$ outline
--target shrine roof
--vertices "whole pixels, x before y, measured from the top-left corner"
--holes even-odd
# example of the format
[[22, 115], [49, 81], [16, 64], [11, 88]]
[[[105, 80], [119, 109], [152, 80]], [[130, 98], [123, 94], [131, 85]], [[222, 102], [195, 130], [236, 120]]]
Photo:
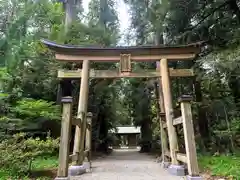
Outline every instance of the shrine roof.
[[118, 134], [139, 134], [141, 133], [141, 129], [138, 125], [138, 127], [132, 126], [119, 126], [115, 128], [117, 129], [116, 130], [112, 129], [110, 131], [111, 133]]
[[81, 46], [64, 44], [59, 44], [55, 42], [44, 39], [40, 41], [56, 53], [70, 55], [91, 56], [118, 56], [121, 54], [128, 54], [140, 56], [143, 55], [166, 55], [173, 54], [171, 55], [184, 54], [199, 54], [201, 49], [202, 42], [195, 43], [186, 45], [174, 46], [120, 46], [112, 47], [90, 46]]

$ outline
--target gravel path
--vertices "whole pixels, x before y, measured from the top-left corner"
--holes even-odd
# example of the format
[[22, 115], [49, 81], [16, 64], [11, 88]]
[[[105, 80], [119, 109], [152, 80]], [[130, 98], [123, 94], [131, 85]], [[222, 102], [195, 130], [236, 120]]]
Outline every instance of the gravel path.
[[113, 153], [105, 158], [96, 160], [92, 164], [92, 172], [87, 173], [82, 175], [78, 177], [70, 178], [73, 180], [182, 180], [185, 178], [169, 175], [167, 171], [160, 167], [160, 164], [155, 162], [155, 159], [152, 157], [138, 152], [138, 150], [132, 149], [121, 149], [119, 150], [114, 150]]

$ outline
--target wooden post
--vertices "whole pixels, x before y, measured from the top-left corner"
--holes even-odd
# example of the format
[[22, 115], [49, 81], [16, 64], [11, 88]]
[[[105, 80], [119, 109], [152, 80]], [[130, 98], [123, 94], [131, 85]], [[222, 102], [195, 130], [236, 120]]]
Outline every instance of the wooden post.
[[[159, 93], [159, 103], [161, 112], [160, 113], [160, 128], [161, 132], [162, 146], [162, 161], [165, 162], [166, 162], [165, 159], [165, 153], [167, 150], [167, 138], [165, 130], [163, 127], [163, 122], [165, 122], [166, 121], [165, 114], [164, 101], [162, 88], [160, 83], [159, 85], [159, 89], [158, 87]], [[160, 80], [161, 82], [161, 79]]]
[[161, 140], [162, 156], [162, 162], [167, 162], [165, 157], [165, 153], [169, 150], [166, 149], [168, 149], [167, 138], [166, 131], [163, 127], [163, 122], [165, 122], [165, 113], [160, 113], [160, 124], [161, 136]]
[[79, 99], [78, 109], [77, 120], [80, 120], [81, 122], [81, 126], [76, 126], [75, 134], [74, 145], [73, 154], [78, 154], [78, 159], [76, 163], [77, 165], [81, 165], [83, 163], [84, 151], [84, 143], [86, 131], [86, 116], [88, 104], [88, 102], [89, 76], [89, 60], [84, 60], [83, 63], [82, 72], [82, 76], [80, 88]]
[[173, 125], [173, 110], [172, 99], [170, 82], [169, 71], [168, 67], [168, 63], [167, 59], [161, 59], [160, 64], [161, 81], [163, 93], [164, 103], [166, 118], [167, 127], [168, 131], [169, 143], [170, 148], [171, 160], [172, 165], [178, 165], [177, 156], [176, 158], [176, 153], [178, 150], [178, 145], [176, 131], [174, 126]]
[[[160, 83], [158, 88], [156, 81], [155, 83], [155, 90], [156, 98], [158, 99], [157, 110], [158, 108], [157, 115], [157, 119], [159, 120], [160, 128], [161, 143], [162, 155], [161, 154], [162, 158], [162, 161], [163, 163], [166, 162], [165, 159], [165, 153], [167, 150], [167, 139], [166, 135], [165, 130], [163, 127], [163, 121], [165, 121], [165, 112], [163, 99], [163, 95], [161, 85]], [[160, 81], [161, 81], [160, 77], [159, 80]]]
[[85, 150], [88, 150], [88, 154], [87, 158], [89, 163], [91, 162], [91, 146], [92, 134], [91, 130], [92, 132], [92, 126], [91, 128], [92, 122], [92, 114], [90, 111], [87, 115], [87, 121], [88, 127], [86, 131], [86, 135], [85, 146]]
[[60, 146], [59, 153], [59, 164], [58, 168], [57, 177], [68, 177], [68, 168], [69, 152], [70, 140], [69, 142], [71, 131], [71, 127], [72, 109], [72, 97], [64, 97], [63, 99], [62, 97], [63, 109], [62, 117], [61, 130]]
[[196, 149], [194, 131], [192, 117], [191, 106], [190, 102], [192, 99], [192, 97], [190, 96], [186, 96], [186, 95], [179, 98], [179, 102], [181, 102], [181, 108], [183, 123], [184, 137], [185, 141], [185, 145], [187, 160], [188, 171], [190, 176], [199, 176], [199, 170], [198, 166]]

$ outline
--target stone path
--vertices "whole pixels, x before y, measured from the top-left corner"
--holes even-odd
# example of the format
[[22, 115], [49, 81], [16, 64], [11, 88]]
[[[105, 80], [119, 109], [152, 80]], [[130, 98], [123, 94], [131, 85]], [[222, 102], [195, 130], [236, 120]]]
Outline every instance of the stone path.
[[178, 177], [170, 175], [165, 169], [161, 168], [160, 164], [156, 162], [154, 158], [150, 156], [140, 153], [135, 149], [121, 149], [119, 150], [114, 150], [112, 154], [105, 158], [96, 160], [92, 164], [92, 172], [86, 173], [78, 177], [70, 178], [73, 180], [183, 180], [183, 177]]

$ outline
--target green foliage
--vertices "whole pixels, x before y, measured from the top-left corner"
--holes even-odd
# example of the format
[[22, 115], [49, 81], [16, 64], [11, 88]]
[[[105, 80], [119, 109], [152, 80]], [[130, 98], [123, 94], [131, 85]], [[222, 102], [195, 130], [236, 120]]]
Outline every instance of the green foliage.
[[32, 163], [32, 171], [43, 170], [45, 169], [46, 170], [58, 167], [58, 156], [43, 156], [35, 158], [33, 162]]
[[[1, 145], [1, 152], [5, 148], [11, 151], [16, 151], [16, 154], [8, 158], [24, 158], [19, 166], [24, 172], [27, 168], [27, 158], [38, 156], [42, 149], [48, 148], [53, 151], [50, 146], [51, 142], [31, 139], [18, 141], [9, 139], [10, 135], [9, 131], [29, 129], [38, 129], [42, 125], [39, 119], [60, 120], [60, 108], [53, 103], [56, 99], [59, 80], [56, 73], [59, 68], [70, 68], [69, 64], [56, 62], [51, 52], [38, 41], [43, 37], [61, 43], [75, 44], [85, 46], [115, 46], [119, 39], [119, 23], [116, 8], [116, 0], [91, 0], [86, 23], [82, 21], [83, 14], [79, 9], [78, 16], [66, 32], [67, 26], [63, 24], [65, 15], [63, 4], [48, 0], [34, 1], [12, 0], [8, 1], [0, 1], [1, 18], [0, 23], [0, 105], [0, 139], [6, 139]], [[239, 124], [240, 103], [239, 78], [239, 32], [240, 12], [236, 1], [221, 0], [217, 1], [156, 0], [152, 1], [124, 0], [130, 6], [131, 24], [131, 35], [130, 44], [144, 45], [149, 44], [184, 44], [206, 40], [214, 47], [206, 46], [203, 53], [195, 68], [198, 75], [193, 87], [201, 92], [195, 95], [198, 102], [194, 103], [193, 112], [199, 132], [195, 132], [202, 140], [204, 136], [201, 130], [207, 129], [209, 133], [205, 145], [210, 152], [223, 151], [237, 151], [240, 145]], [[112, 141], [108, 134], [108, 130], [119, 124], [131, 124], [140, 125], [143, 135], [142, 146], [149, 146], [153, 134], [155, 139], [159, 134], [159, 127], [156, 104], [153, 93], [153, 86], [149, 79], [107, 80], [90, 80], [89, 110], [94, 113], [93, 126], [93, 139], [103, 144]], [[193, 92], [188, 79], [184, 80], [180, 78], [172, 80], [172, 87], [174, 102], [179, 95]], [[92, 63], [91, 68], [112, 69], [117, 65], [109, 64]], [[144, 68], [155, 68], [154, 64], [138, 63], [134, 65], [134, 69]], [[192, 63], [175, 62], [170, 64], [175, 68], [192, 66]], [[74, 81], [73, 96], [78, 98], [79, 82]], [[200, 122], [205, 122], [208, 126], [202, 127]], [[27, 154], [25, 149], [29, 149], [31, 153]], [[72, 12], [76, 11], [76, 6], [73, 7]], [[79, 68], [77, 63], [73, 68]], [[198, 81], [201, 86], [196, 86]], [[82, 1], [76, 1], [76, 5]], [[73, 109], [77, 109], [75, 103]], [[72, 16], [77, 17], [77, 13]], [[35, 143], [39, 143], [38, 147]]]
[[44, 126], [42, 124], [48, 121], [53, 121], [57, 124], [60, 119], [60, 107], [56, 105], [52, 102], [48, 102], [44, 100], [37, 100], [25, 98], [14, 103], [11, 102], [12, 97], [7, 94], [1, 94], [0, 101], [0, 112], [2, 117], [0, 119], [0, 139], [3, 140], [7, 138], [11, 138], [11, 134], [21, 131], [28, 133], [28, 136], [34, 134], [33, 130], [38, 131], [38, 136], [45, 136], [44, 133], [46, 134], [47, 131], [53, 131], [52, 127]]
[[[67, 67], [69, 64], [60, 64], [55, 61], [51, 53], [38, 41], [42, 38], [47, 38], [56, 42], [83, 45], [107, 46], [116, 44], [118, 35], [118, 20], [114, 6], [115, 1], [99, 1], [91, 2], [89, 9], [89, 13], [91, 18], [87, 19], [87, 23], [80, 21], [83, 19], [76, 19], [72, 24], [66, 34], [65, 30], [64, 19], [65, 13], [62, 4], [55, 1], [50, 1], [46, 0], [40, 1], [30, 1], [12, 0], [8, 2], [0, 1], [0, 9], [2, 16], [0, 31], [2, 35], [0, 41], [0, 54], [1, 60], [0, 81], [0, 91], [9, 95], [0, 99], [1, 108], [0, 111], [4, 117], [1, 122], [1, 135], [6, 137], [6, 130], [10, 130], [42, 129], [42, 122], [47, 119], [54, 120], [58, 120], [60, 116], [59, 107], [55, 106], [53, 102], [56, 98], [58, 81], [56, 72], [60, 68]], [[108, 129], [115, 126], [116, 117], [114, 112], [115, 108], [111, 106], [112, 100], [115, 97], [113, 88], [107, 88], [112, 82], [103, 81], [106, 85], [101, 85], [102, 82], [92, 83], [90, 89], [94, 90], [98, 88], [98, 91], [91, 92], [90, 97], [94, 93], [93, 97], [89, 99], [94, 103], [88, 103], [100, 108], [96, 109], [96, 126], [94, 126], [98, 138], [100, 137], [99, 133], [105, 136]], [[97, 131], [101, 123], [105, 123], [106, 129], [101, 131]], [[78, 97], [78, 88], [73, 88], [73, 96]], [[109, 68], [114, 67], [111, 65], [94, 65], [95, 66]], [[99, 120], [100, 114], [109, 114], [103, 116], [104, 120]], [[106, 12], [111, 13], [111, 18]], [[78, 17], [74, 13], [73, 17]]]
[[46, 140], [40, 140], [39, 138], [33, 139], [34, 138], [25, 139], [25, 136], [22, 132], [21, 134], [17, 134], [12, 137], [11, 139], [5, 140], [0, 143], [0, 154], [2, 154], [0, 162], [1, 168], [7, 170], [9, 175], [14, 175], [21, 176], [27, 173], [31, 170], [31, 163], [38, 157], [53, 155], [58, 151], [59, 139], [53, 139], [49, 137], [48, 136]]
[[[227, 1], [223, 0], [217, 1], [198, 1], [194, 0], [190, 2], [181, 0], [159, 1], [134, 1], [124, 0], [130, 6], [131, 22], [131, 27], [130, 32], [135, 31], [134, 37], [136, 41], [130, 44], [144, 44], [175, 45], [193, 43], [206, 40], [208, 44], [201, 50], [203, 52], [194, 67], [197, 75], [196, 80], [184, 78], [173, 79], [172, 83], [173, 101], [175, 102], [180, 95], [185, 94], [194, 94], [197, 102], [194, 103], [193, 113], [198, 131], [199, 137], [198, 144], [201, 150], [206, 149], [214, 153], [215, 151], [226, 152], [231, 152], [239, 148], [239, 140], [238, 130], [235, 130], [239, 123], [238, 119], [240, 111], [240, 93], [239, 88], [240, 82], [239, 78], [240, 74], [239, 69], [239, 37], [240, 13], [237, 1]], [[176, 68], [190, 67], [193, 66], [193, 62], [175, 62], [170, 64]], [[147, 103], [146, 97], [141, 96], [137, 98], [137, 102], [143, 102], [145, 106]], [[138, 108], [135, 118], [143, 110]], [[190, 85], [193, 81], [194, 90]], [[154, 127], [156, 126], [154, 121]]]
[[[66, 39], [68, 39], [68, 43], [71, 44], [79, 45], [80, 44], [84, 46], [108, 46], [112, 45], [116, 42], [115, 40], [116, 38], [111, 36], [113, 35], [109, 32], [106, 33], [105, 27], [97, 26], [93, 28], [81, 23], [73, 23], [71, 27], [69, 29], [66, 35]], [[81, 29], [81, 31], [78, 30]], [[101, 34], [101, 36], [98, 35]]]
[[13, 179], [14, 178], [28, 180], [33, 179], [33, 178], [37, 180], [50, 180], [56, 176], [56, 169], [58, 165], [58, 160], [57, 156], [42, 156], [40, 157], [35, 158], [31, 165], [31, 173], [32, 174], [23, 176], [25, 175], [20, 176], [18, 173], [19, 172], [12, 172], [6, 169], [0, 169], [0, 174], [1, 180], [9, 180], [9, 178]]
[[235, 155], [236, 156], [219, 155], [221, 156], [200, 156], [199, 159], [199, 163], [200, 167], [204, 170], [210, 170], [213, 176], [221, 176], [228, 177], [232, 179], [238, 179], [240, 176], [239, 167], [240, 169], [240, 160], [239, 156]]
[[17, 117], [34, 119], [39, 117], [43, 117], [47, 119], [54, 120], [59, 120], [60, 118], [60, 107], [56, 105], [55, 106], [53, 102], [48, 102], [44, 100], [37, 100], [25, 98], [19, 101], [18, 100], [16, 107], [14, 107], [12, 111], [17, 114]]
[[207, 66], [205, 67], [209, 74], [213, 75], [217, 75], [221, 74], [221, 77], [223, 81], [223, 83], [231, 77], [229, 76], [237, 76], [240, 74], [239, 69], [240, 59], [240, 55], [239, 51], [240, 47], [238, 46], [232, 46], [228, 49], [216, 49], [218, 50], [204, 57], [197, 61], [199, 62], [201, 66]]
[[116, 1], [114, 0], [91, 0], [89, 4], [89, 9], [88, 18], [89, 26], [91, 27], [98, 28], [96, 29], [100, 28], [104, 29], [104, 36], [107, 34], [111, 40], [113, 44], [112, 45], [117, 43], [119, 30], [119, 24], [118, 17], [116, 9]]

